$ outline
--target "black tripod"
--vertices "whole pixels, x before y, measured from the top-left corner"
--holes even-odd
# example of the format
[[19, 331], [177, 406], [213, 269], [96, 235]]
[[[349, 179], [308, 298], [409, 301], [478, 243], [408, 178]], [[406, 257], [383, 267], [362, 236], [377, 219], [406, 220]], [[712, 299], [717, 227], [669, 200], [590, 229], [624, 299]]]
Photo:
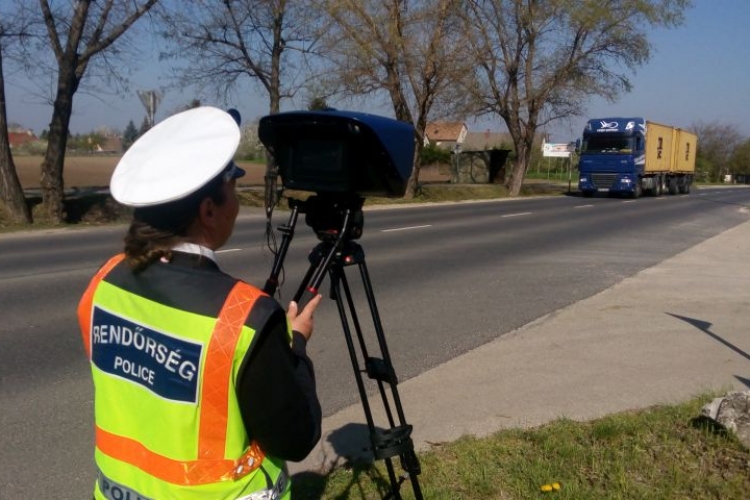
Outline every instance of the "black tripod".
[[[363, 248], [353, 240], [361, 236], [363, 227], [362, 198], [357, 196], [312, 196], [306, 201], [290, 200], [291, 214], [288, 224], [278, 228], [282, 235], [282, 241], [264, 290], [271, 295], [275, 293], [284, 259], [292, 239], [299, 213], [306, 213], [306, 221], [321, 241], [310, 254], [310, 266], [293, 298], [301, 307], [316, 295], [326, 274], [330, 275], [331, 297], [336, 302], [369, 431], [370, 448], [376, 460], [384, 460], [389, 478], [390, 489], [384, 499], [401, 500], [400, 487], [405, 480], [410, 480], [416, 500], [424, 499], [418, 481], [420, 466], [411, 437], [413, 426], [407, 425], [397, 389], [397, 378], [392, 365], [366, 264]], [[354, 265], [358, 267], [372, 318], [381, 358], [369, 355], [344, 268]], [[363, 373], [376, 382], [388, 423], [388, 428], [376, 427], [364, 384]], [[399, 457], [405, 476], [397, 477], [393, 462], [393, 457]], [[364, 370], [361, 366], [360, 358], [364, 361]], [[396, 413], [391, 410], [391, 399]], [[353, 331], [356, 335], [357, 345], [353, 336]]]

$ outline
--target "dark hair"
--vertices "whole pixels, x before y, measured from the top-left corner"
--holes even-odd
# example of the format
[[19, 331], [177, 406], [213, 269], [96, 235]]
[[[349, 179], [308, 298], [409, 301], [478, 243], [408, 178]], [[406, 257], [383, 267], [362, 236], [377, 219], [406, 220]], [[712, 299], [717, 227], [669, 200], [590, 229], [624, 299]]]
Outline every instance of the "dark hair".
[[219, 175], [197, 191], [185, 198], [171, 202], [150, 207], [141, 207], [134, 210], [132, 222], [124, 239], [124, 251], [127, 263], [134, 272], [140, 272], [154, 262], [162, 257], [171, 258], [171, 249], [177, 244], [186, 239], [187, 231], [198, 215], [200, 205], [204, 199], [209, 198], [218, 205], [223, 205], [226, 201], [226, 196], [222, 188], [224, 181], [222, 175]]

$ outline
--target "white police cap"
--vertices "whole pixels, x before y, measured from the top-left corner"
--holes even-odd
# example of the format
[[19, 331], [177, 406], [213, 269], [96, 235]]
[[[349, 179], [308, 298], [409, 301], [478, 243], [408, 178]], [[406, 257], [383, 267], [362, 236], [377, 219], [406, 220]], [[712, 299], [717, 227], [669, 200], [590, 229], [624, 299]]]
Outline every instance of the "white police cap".
[[162, 121], [139, 138], [125, 153], [114, 170], [110, 184], [111, 195], [121, 204], [133, 207], [143, 207], [157, 205], [181, 199], [195, 192], [226, 169], [225, 178], [229, 179], [243, 176], [245, 172], [234, 164], [232, 160], [240, 141], [240, 131], [237, 120], [229, 113], [216, 107], [203, 106], [176, 114]]

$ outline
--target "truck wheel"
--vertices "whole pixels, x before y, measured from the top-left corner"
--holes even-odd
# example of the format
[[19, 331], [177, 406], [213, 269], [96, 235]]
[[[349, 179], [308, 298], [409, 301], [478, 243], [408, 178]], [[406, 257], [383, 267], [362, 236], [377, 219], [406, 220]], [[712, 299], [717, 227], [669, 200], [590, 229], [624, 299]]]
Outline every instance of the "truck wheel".
[[671, 176], [668, 180], [668, 191], [670, 195], [674, 195], [678, 193], [677, 179]]
[[632, 193], [632, 197], [633, 199], [637, 199], [641, 197], [642, 193], [642, 187], [640, 179], [637, 179], [635, 182], [634, 188]]
[[653, 194], [657, 197], [661, 196], [663, 192], [662, 188], [663, 188], [662, 180], [661, 178], [657, 176], [654, 180], [655, 184]]

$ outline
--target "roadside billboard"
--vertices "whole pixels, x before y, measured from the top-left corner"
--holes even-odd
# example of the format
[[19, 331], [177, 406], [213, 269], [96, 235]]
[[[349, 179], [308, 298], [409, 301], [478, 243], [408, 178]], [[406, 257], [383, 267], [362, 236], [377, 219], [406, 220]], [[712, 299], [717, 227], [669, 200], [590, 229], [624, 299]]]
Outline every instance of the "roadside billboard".
[[546, 142], [542, 144], [542, 151], [544, 157], [560, 157], [569, 158], [571, 155], [571, 148], [570, 144], [564, 143], [546, 143]]

